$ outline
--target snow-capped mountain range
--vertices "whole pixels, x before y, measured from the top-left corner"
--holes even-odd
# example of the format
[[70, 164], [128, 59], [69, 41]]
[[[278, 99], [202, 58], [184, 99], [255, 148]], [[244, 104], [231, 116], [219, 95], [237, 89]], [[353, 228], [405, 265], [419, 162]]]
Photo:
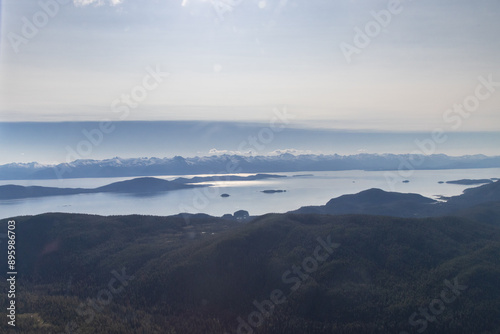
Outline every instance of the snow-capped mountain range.
[[29, 163], [11, 163], [0, 166], [0, 179], [6, 180], [106, 177], [205, 174], [216, 174], [277, 172], [322, 171], [351, 170], [402, 170], [488, 168], [500, 167], [500, 156], [471, 155], [455, 157], [442, 154], [427, 155], [409, 154], [389, 154], [325, 155], [294, 155], [288, 153], [275, 156], [219, 155], [196, 157], [186, 157], [176, 156], [172, 158], [129, 158], [125, 159], [117, 157], [111, 159], [99, 160], [84, 159], [56, 165], [46, 165], [35, 162]]

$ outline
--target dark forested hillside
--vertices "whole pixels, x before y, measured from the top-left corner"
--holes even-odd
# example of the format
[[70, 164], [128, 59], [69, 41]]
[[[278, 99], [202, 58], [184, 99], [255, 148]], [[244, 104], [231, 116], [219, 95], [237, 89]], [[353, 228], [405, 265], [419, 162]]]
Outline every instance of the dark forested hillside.
[[315, 206], [303, 207], [293, 212], [296, 213], [312, 213], [335, 214], [368, 214], [409, 217], [431, 216], [436, 210], [437, 201], [417, 194], [408, 194], [393, 192], [387, 192], [380, 189], [369, 189], [356, 194], [345, 195], [332, 199], [324, 206]]
[[[16, 218], [18, 259], [17, 332], [25, 333], [331, 333], [494, 333], [500, 324], [500, 204], [491, 203], [459, 213], [461, 217], [446, 217], [415, 219], [360, 215], [333, 216], [314, 214], [265, 215], [247, 223], [229, 221], [204, 215], [164, 217], [138, 216], [114, 216], [108, 217], [67, 214], [49, 214]], [[7, 220], [2, 220], [0, 226], [5, 231]], [[3, 256], [0, 261], [4, 269], [7, 261]], [[8, 285], [2, 280], [1, 287], [5, 291]]]
[[320, 206], [310, 206], [304, 207], [291, 212], [305, 214], [311, 213], [332, 214], [367, 214], [406, 217], [426, 217], [448, 215], [478, 205], [486, 203], [494, 203], [500, 201], [500, 181], [496, 181], [477, 187], [466, 189], [463, 194], [447, 198], [445, 202], [431, 199], [418, 194], [391, 192], [384, 191], [380, 189], [369, 189], [355, 194], [343, 195], [337, 198], [332, 199], [324, 205]]

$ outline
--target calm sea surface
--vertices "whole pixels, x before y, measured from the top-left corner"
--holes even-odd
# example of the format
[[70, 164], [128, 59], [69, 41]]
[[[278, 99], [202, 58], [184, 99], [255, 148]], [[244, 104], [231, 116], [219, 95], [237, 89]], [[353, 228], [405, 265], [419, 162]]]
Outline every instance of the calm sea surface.
[[[346, 194], [352, 194], [371, 188], [408, 193], [416, 193], [429, 197], [458, 195], [471, 186], [448, 184], [439, 184], [438, 181], [466, 179], [500, 178], [500, 167], [487, 169], [435, 170], [413, 171], [411, 175], [399, 176], [397, 171], [390, 172], [370, 171], [357, 171], [272, 173], [289, 176], [285, 178], [254, 181], [228, 181], [212, 182], [210, 187], [185, 190], [180, 190], [145, 196], [138, 196], [126, 194], [86, 194], [0, 201], [0, 219], [22, 215], [31, 215], [50, 212], [86, 213], [104, 215], [146, 214], [151, 215], [170, 215], [182, 212], [197, 213], [205, 213], [217, 216], [243, 209], [248, 211], [253, 216], [272, 212], [281, 213], [297, 209], [302, 206], [313, 205], [322, 205], [331, 199]], [[26, 180], [0, 181], [0, 185], [13, 184], [28, 186], [74, 187], [85, 188], [92, 188], [135, 177], [126, 178], [98, 178], [55, 180]], [[262, 190], [287, 190], [283, 193], [265, 194]], [[181, 176], [158, 176], [170, 181]], [[219, 196], [225, 192], [231, 197], [223, 198]], [[313, 176], [296, 176], [305, 174]], [[391, 173], [391, 177], [387, 177], [387, 173]], [[407, 179], [410, 183], [402, 183]]]

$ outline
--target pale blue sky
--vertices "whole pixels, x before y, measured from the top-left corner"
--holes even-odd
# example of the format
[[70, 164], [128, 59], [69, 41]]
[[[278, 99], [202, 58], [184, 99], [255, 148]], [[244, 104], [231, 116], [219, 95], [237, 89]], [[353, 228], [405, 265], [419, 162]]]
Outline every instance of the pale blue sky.
[[[286, 106], [296, 116], [295, 123], [307, 122], [325, 127], [398, 131], [414, 130], [429, 131], [438, 126], [451, 131], [498, 131], [500, 127], [500, 87], [456, 128], [443, 120], [444, 111], [474, 93], [480, 75], [500, 82], [500, 19], [500, 1], [430, 0], [402, 1], [399, 14], [392, 15], [390, 23], [371, 38], [370, 44], [352, 57], [349, 64], [340, 49], [342, 43], [354, 44], [355, 27], [363, 28], [374, 19], [370, 13], [387, 9], [389, 1], [277, 0], [244, 0], [220, 18], [211, 1], [190, 0], [182, 6], [184, 0], [124, 0], [114, 5], [107, 1], [62, 5], [37, 33], [17, 44], [12, 41], [23, 34], [24, 17], [33, 24], [34, 16], [43, 21], [43, 10], [37, 0], [2, 0], [0, 111], [0, 121], [64, 121], [120, 119], [109, 107], [113, 101], [142, 83], [149, 67], [158, 67], [171, 74], [128, 114], [125, 120], [235, 120], [268, 121], [275, 106]], [[57, 0], [42, 0], [41, 3], [53, 3]]]
[[[204, 156], [215, 154], [247, 154], [251, 151], [255, 155], [266, 155], [287, 152], [294, 154], [338, 154], [345, 155], [365, 153], [394, 153], [399, 154], [414, 153], [419, 154], [430, 153], [454, 155], [478, 154], [499, 155], [500, 132], [475, 133], [467, 132], [451, 132], [446, 134], [447, 141], [432, 144], [430, 135], [425, 132], [386, 132], [342, 130], [323, 130], [285, 127], [282, 131], [274, 133], [273, 140], [267, 141], [258, 140], [259, 134], [264, 129], [269, 129], [269, 124], [216, 122], [155, 122], [116, 122], [112, 133], [100, 135], [95, 134], [100, 124], [93, 122], [66, 122], [50, 123], [44, 122], [22, 123], [0, 123], [0, 165], [12, 162], [38, 162], [46, 164], [58, 163], [80, 159], [103, 159], [116, 157], [129, 158], [145, 157]], [[93, 133], [90, 138], [83, 133]], [[254, 143], [251, 138], [258, 138]], [[425, 143], [419, 146], [417, 142]], [[427, 152], [428, 148], [434, 151]], [[91, 139], [93, 144], [89, 145]]]

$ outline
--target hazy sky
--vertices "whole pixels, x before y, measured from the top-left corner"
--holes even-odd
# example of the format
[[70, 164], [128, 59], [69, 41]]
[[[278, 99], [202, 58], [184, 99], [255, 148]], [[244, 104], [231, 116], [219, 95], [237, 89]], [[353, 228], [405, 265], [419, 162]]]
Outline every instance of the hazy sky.
[[[110, 119], [115, 120], [235, 120], [269, 121], [274, 106], [286, 106], [296, 117], [295, 121], [323, 127], [401, 131], [410, 130], [429, 131], [438, 126], [451, 131], [500, 131], [500, 86], [479, 88], [482, 98], [476, 107], [473, 97], [481, 78], [500, 83], [500, 1], [424, 0], [402, 1], [399, 6], [390, 5], [391, 1], [367, 0], [205, 0], [46, 0], [3, 0], [1, 4], [1, 46], [0, 121], [69, 121]], [[446, 109], [468, 102], [472, 111], [460, 114]], [[153, 77], [148, 73], [156, 70], [170, 74]], [[368, 31], [370, 36], [356, 37], [358, 29]], [[375, 20], [373, 12], [379, 13], [379, 24]], [[131, 100], [124, 102], [123, 96], [132, 95]]]
[[[269, 129], [269, 124], [212, 122], [153, 121], [155, 122], [114, 122], [114, 131], [101, 137], [95, 134], [86, 137], [85, 132], [94, 133], [99, 127], [99, 123], [93, 122], [50, 123], [44, 122], [22, 123], [0, 123], [0, 165], [12, 162], [30, 162], [35, 161], [46, 164], [58, 163], [80, 159], [104, 159], [118, 156], [122, 158], [191, 156], [206, 156], [216, 154], [247, 154], [262, 155], [286, 153], [299, 154], [339, 154], [344, 155], [366, 153], [394, 153], [398, 154], [413, 153], [421, 154], [444, 153], [450, 155], [476, 154], [499, 155], [500, 132], [473, 133], [469, 132], [451, 132], [446, 135], [447, 140], [432, 144], [430, 134], [423, 132], [392, 132], [323, 130], [288, 127], [273, 135], [273, 140], [259, 140], [262, 129]], [[91, 140], [93, 145], [87, 145]], [[256, 142], [250, 139], [257, 138]]]

